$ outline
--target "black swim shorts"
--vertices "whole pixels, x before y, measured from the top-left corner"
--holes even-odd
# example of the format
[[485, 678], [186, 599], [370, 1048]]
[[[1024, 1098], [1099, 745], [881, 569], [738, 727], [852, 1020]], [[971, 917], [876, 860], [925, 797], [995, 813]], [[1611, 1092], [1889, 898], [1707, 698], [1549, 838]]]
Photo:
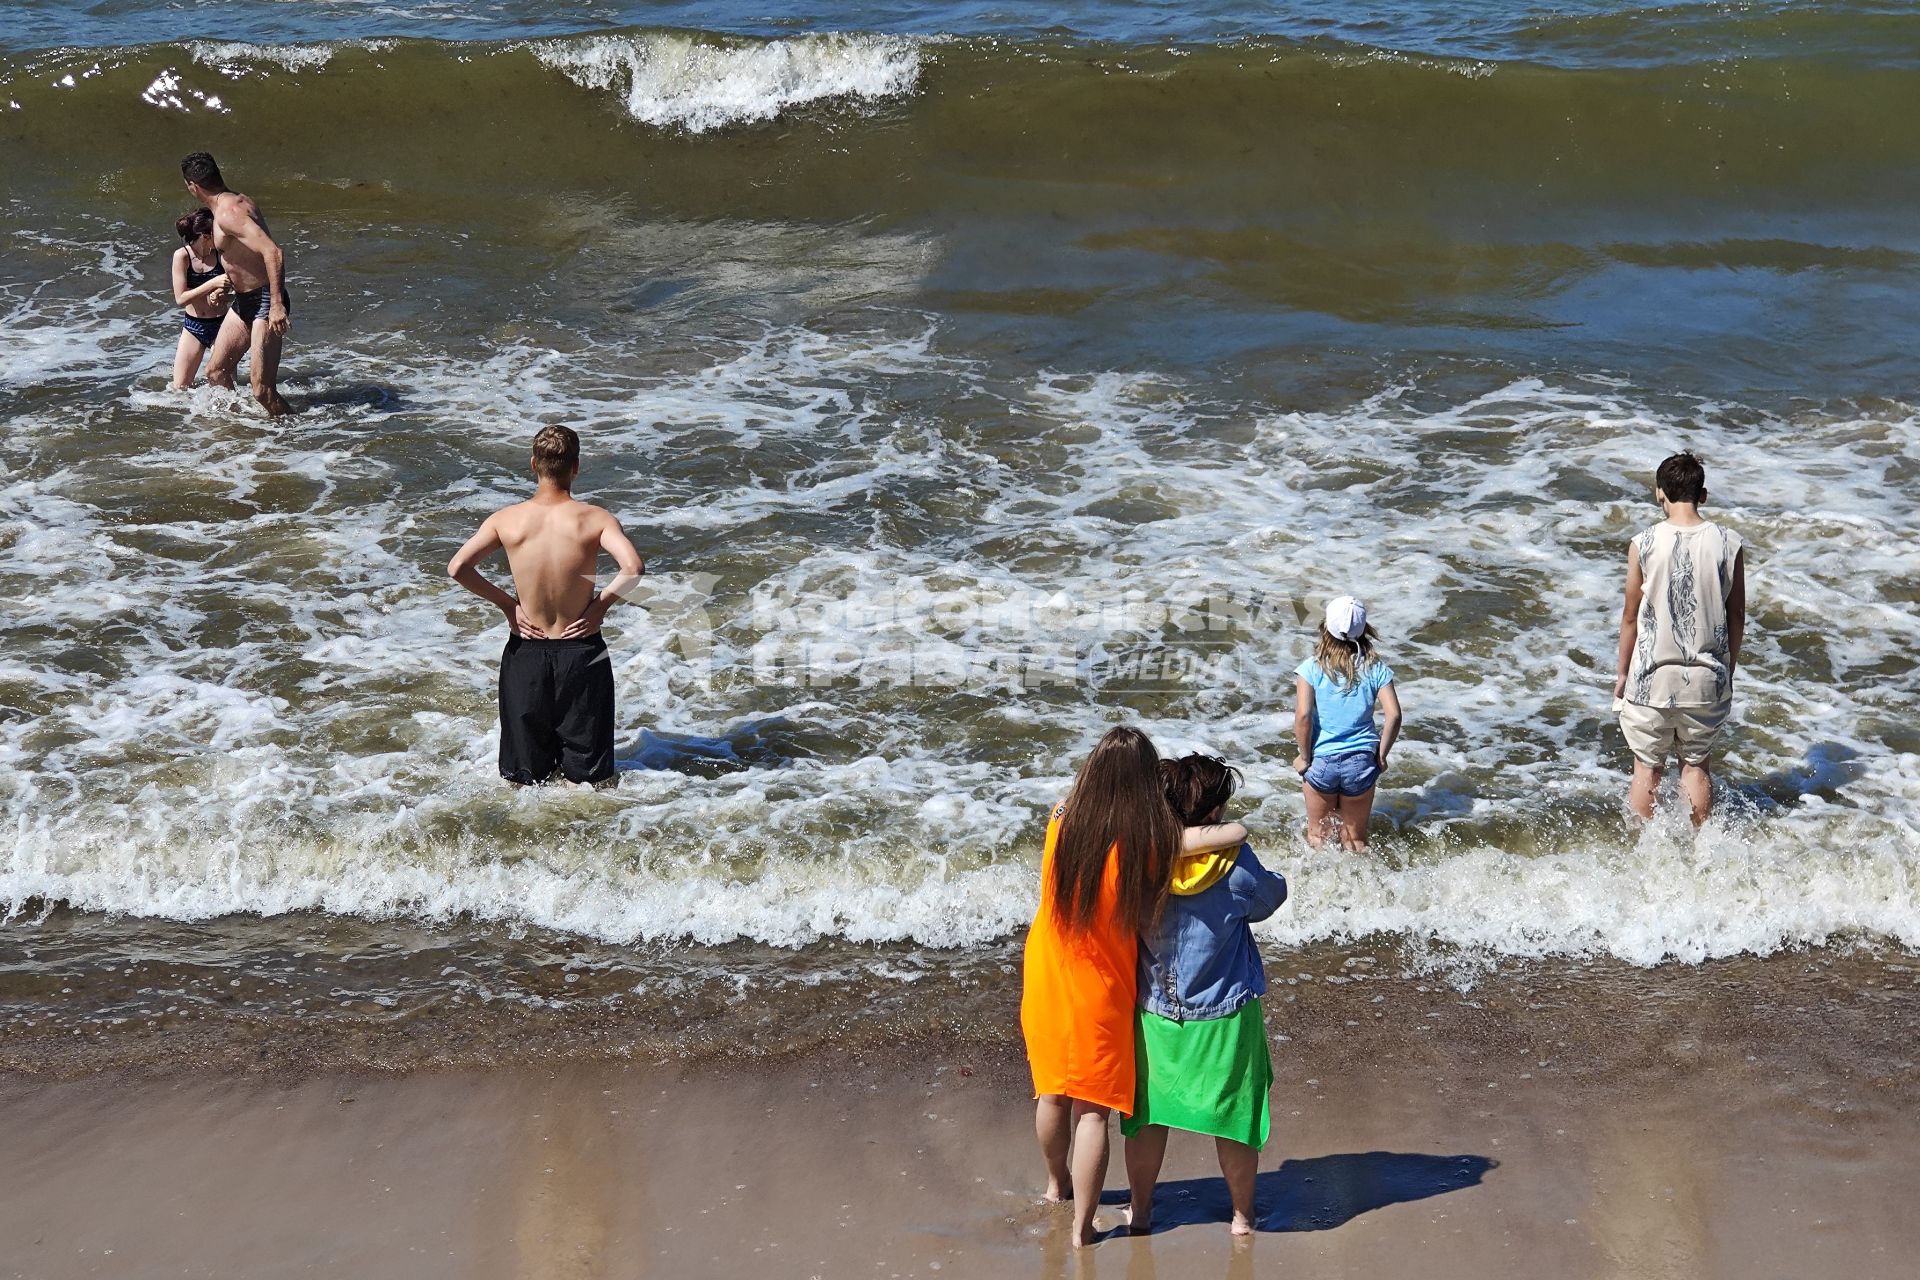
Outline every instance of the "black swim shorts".
[[270, 313], [272, 298], [271, 285], [264, 285], [257, 289], [234, 293], [229, 304], [232, 311], [237, 314], [250, 328], [257, 316], [265, 312]]
[[510, 636], [501, 655], [498, 687], [501, 728], [498, 769], [505, 780], [531, 785], [546, 781], [557, 772], [571, 782], [597, 783], [614, 777], [614, 684], [607, 644], [597, 635], [579, 639], [532, 639]]

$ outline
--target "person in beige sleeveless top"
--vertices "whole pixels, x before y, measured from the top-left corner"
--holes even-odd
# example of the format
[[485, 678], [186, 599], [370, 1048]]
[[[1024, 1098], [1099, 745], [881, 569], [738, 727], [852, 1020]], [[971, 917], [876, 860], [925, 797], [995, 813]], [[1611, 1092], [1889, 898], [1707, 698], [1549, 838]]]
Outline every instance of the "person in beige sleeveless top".
[[1745, 617], [1744, 552], [1740, 535], [1701, 518], [1699, 507], [1706, 497], [1703, 465], [1689, 452], [1665, 458], [1657, 471], [1655, 495], [1667, 518], [1640, 533], [1630, 544], [1614, 700], [1624, 738], [1636, 759], [1628, 803], [1639, 818], [1651, 818], [1656, 791], [1669, 758], [1681, 760], [1680, 784], [1697, 828], [1711, 812], [1710, 751], [1730, 710], [1733, 679], [1743, 637]]

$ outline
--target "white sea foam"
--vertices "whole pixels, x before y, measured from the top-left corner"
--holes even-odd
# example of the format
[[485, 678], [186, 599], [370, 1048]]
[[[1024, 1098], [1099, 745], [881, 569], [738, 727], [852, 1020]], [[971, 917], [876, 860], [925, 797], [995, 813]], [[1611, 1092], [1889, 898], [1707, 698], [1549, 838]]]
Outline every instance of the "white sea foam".
[[[315, 910], [377, 918], [473, 919], [529, 924], [619, 943], [680, 939], [715, 944], [746, 938], [796, 946], [822, 937], [959, 947], [1000, 937], [1025, 924], [1032, 912], [1033, 868], [1014, 860], [954, 871], [930, 852], [905, 852], [895, 835], [858, 837], [827, 862], [774, 858], [749, 877], [703, 856], [629, 864], [599, 848], [502, 854], [475, 841], [462, 848], [394, 841], [390, 824], [367, 824], [314, 847], [295, 841], [267, 849], [241, 846], [213, 831], [161, 850], [129, 830], [87, 842], [24, 837], [0, 879], [13, 912], [29, 899], [61, 901], [86, 909], [179, 919]], [[1417, 868], [1303, 850], [1290, 839], [1266, 850], [1267, 863], [1290, 878], [1292, 904], [1258, 932], [1279, 946], [1396, 933], [1507, 955], [1610, 954], [1639, 965], [1772, 951], [1866, 934], [1920, 948], [1913, 844], [1866, 822], [1822, 816], [1795, 830], [1741, 823], [1714, 825], [1696, 842], [1662, 831], [1625, 850], [1604, 843], [1537, 857], [1477, 846]], [[767, 792], [795, 781], [776, 773], [737, 787], [706, 785], [704, 795], [681, 798], [719, 822], [772, 827], [806, 821], [802, 805], [769, 804]], [[1026, 809], [975, 800], [998, 817], [985, 831], [936, 820], [915, 831], [924, 848], [989, 834], [1011, 838], [1032, 820]], [[676, 807], [665, 795], [622, 797], [635, 811]], [[1860, 843], [1830, 857], [1835, 830]], [[356, 763], [375, 771], [395, 761], [374, 757]], [[567, 803], [539, 795], [525, 805]], [[643, 819], [637, 834], [659, 836]]]
[[138, 323], [123, 312], [141, 294], [138, 250], [115, 242], [85, 243], [24, 227], [11, 233], [14, 240], [33, 246], [37, 253], [60, 255], [68, 270], [59, 277], [0, 282], [0, 325], [9, 339], [0, 354], [0, 387], [22, 387], [65, 377], [100, 379], [130, 378], [153, 363], [153, 345]]
[[[1248, 769], [1247, 814], [1295, 897], [1265, 931], [1278, 944], [1389, 931], [1511, 954], [1606, 953], [1640, 963], [1774, 949], [1862, 933], [1920, 948], [1920, 759], [1909, 750], [1920, 612], [1905, 586], [1920, 555], [1920, 517], [1906, 498], [1920, 427], [1905, 407], [1767, 413], [1649, 396], [1603, 380], [1526, 381], [1448, 404], [1400, 387], [1336, 412], [1295, 412], [1150, 375], [1006, 370], [948, 355], [931, 325], [835, 334], [786, 327], [661, 361], [642, 340], [603, 330], [572, 353], [506, 340], [473, 357], [372, 335], [306, 353], [308, 412], [271, 425], [224, 393], [164, 394], [164, 351], [125, 332], [114, 309], [20, 287], [8, 296], [18, 329], [58, 329], [59, 361], [30, 344], [0, 350], [0, 385], [96, 380], [91, 437], [73, 448], [69, 406], [8, 402], [0, 456], [0, 593], [17, 607], [1, 672], [0, 805], [13, 840], [0, 856], [0, 899], [173, 917], [298, 910], [519, 921], [617, 941], [842, 938], [961, 945], [1008, 934], [1031, 914], [1039, 820], [1089, 744], [1121, 714], [1139, 721], [1166, 750], [1214, 749]], [[559, 419], [586, 433], [591, 494], [622, 512], [662, 581], [717, 577], [711, 600], [620, 611], [612, 623], [624, 755], [683, 769], [635, 769], [607, 794], [509, 793], [493, 779], [495, 617], [445, 584], [439, 566], [483, 512], [519, 491], [527, 422]], [[1624, 541], [1655, 513], [1642, 492], [1652, 462], [1681, 442], [1706, 455], [1718, 517], [1749, 538], [1754, 617], [1722, 773], [1729, 803], [1697, 844], [1664, 823], [1634, 838], [1616, 816], [1626, 760], [1606, 715]], [[1258, 589], [1257, 624], [1231, 633], [1232, 682], [1185, 699], [1115, 699], [1084, 688], [897, 689], [780, 683], [760, 668], [771, 635], [862, 658], [906, 651], [931, 669], [1046, 641], [1088, 642], [1089, 602], [1115, 601], [1122, 626], [1164, 637], [1175, 624], [1127, 602]], [[1375, 856], [1312, 854], [1297, 844], [1289, 697], [1312, 606], [1337, 589], [1367, 598], [1409, 711], [1409, 735], [1384, 783]], [[74, 245], [75, 266], [121, 288], [114, 251]], [[710, 648], [689, 652], [682, 629], [695, 614], [711, 625]], [[378, 380], [392, 401], [327, 393]], [[701, 769], [733, 754], [753, 768]]]
[[910, 92], [920, 76], [921, 42], [899, 36], [827, 34], [766, 41], [716, 41], [675, 33], [546, 40], [532, 46], [538, 59], [583, 87], [617, 94], [629, 115], [641, 123], [699, 133], [728, 126], [769, 120], [795, 107], [831, 99], [879, 100]]
[[186, 45], [195, 62], [219, 69], [229, 75], [236, 75], [265, 66], [273, 66], [295, 73], [320, 70], [326, 67], [343, 48], [359, 48], [377, 51], [391, 47], [391, 41], [371, 40], [282, 45], [233, 42], [191, 41]]

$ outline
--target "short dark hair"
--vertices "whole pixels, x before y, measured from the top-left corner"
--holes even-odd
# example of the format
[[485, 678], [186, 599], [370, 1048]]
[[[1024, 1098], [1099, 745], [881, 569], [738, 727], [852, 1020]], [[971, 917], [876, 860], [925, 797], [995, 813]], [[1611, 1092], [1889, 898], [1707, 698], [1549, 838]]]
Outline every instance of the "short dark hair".
[[535, 436], [532, 447], [532, 463], [535, 474], [541, 478], [560, 483], [567, 482], [578, 469], [580, 453], [579, 437], [571, 428], [555, 424], [543, 427]]
[[225, 188], [218, 165], [211, 154], [206, 152], [196, 152], [188, 155], [181, 161], [181, 172], [185, 180], [206, 188]]
[[1219, 758], [1196, 753], [1174, 760], [1162, 760], [1159, 764], [1160, 777], [1167, 802], [1184, 825], [1197, 825], [1226, 803], [1234, 793], [1241, 780], [1240, 772]]
[[1667, 458], [1661, 463], [1656, 473], [1656, 485], [1670, 503], [1699, 503], [1705, 491], [1705, 478], [1703, 465], [1694, 454], [1683, 451]]
[[189, 243], [213, 231], [214, 220], [211, 211], [205, 208], [199, 208], [182, 215], [176, 222], [176, 229], [182, 240]]

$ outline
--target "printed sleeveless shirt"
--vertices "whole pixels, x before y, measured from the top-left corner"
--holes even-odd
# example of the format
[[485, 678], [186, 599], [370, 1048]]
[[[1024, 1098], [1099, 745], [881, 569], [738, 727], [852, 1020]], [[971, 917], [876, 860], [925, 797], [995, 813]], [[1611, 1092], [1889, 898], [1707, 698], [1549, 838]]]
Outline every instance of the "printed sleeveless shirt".
[[1646, 529], [1636, 540], [1643, 584], [1636, 645], [1630, 660], [1626, 700], [1652, 707], [1702, 707], [1719, 705], [1731, 696], [1728, 609], [1735, 563], [1743, 544], [1738, 534], [1707, 521], [1695, 526], [1677, 526], [1665, 521]]

